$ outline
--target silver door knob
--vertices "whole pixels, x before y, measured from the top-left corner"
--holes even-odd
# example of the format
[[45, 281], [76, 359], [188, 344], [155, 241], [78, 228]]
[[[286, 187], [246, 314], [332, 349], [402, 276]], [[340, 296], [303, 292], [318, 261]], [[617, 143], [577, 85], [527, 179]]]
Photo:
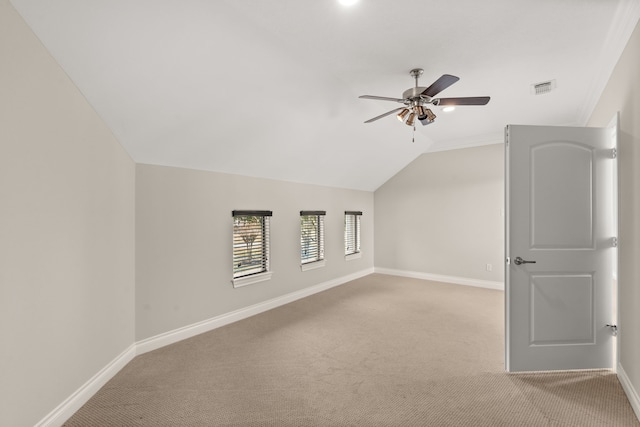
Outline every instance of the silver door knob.
[[515, 258], [514, 263], [517, 265], [525, 264], [530, 263], [536, 263], [536, 261], [531, 261], [525, 260], [518, 256], [518, 257]]

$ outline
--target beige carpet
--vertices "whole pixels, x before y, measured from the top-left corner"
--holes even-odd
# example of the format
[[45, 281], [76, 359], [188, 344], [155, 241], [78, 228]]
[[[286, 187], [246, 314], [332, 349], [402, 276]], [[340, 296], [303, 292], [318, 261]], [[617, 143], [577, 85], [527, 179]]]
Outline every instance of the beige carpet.
[[505, 374], [503, 368], [503, 292], [374, 274], [313, 296], [135, 358], [64, 425], [68, 426], [429, 426], [640, 426], [615, 375], [606, 371], [536, 374]]

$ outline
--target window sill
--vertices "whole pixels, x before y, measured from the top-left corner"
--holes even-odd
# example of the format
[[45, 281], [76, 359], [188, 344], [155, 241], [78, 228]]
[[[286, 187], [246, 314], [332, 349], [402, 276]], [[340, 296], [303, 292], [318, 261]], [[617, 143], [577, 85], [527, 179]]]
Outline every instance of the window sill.
[[273, 272], [266, 272], [232, 279], [232, 283], [234, 288], [242, 287], [264, 281], [270, 280]]
[[345, 260], [348, 261], [361, 258], [361, 252], [358, 252], [346, 255], [345, 256]]
[[318, 268], [320, 268], [325, 266], [325, 261], [323, 258], [322, 260], [306, 263], [301, 265], [301, 271], [306, 271]]

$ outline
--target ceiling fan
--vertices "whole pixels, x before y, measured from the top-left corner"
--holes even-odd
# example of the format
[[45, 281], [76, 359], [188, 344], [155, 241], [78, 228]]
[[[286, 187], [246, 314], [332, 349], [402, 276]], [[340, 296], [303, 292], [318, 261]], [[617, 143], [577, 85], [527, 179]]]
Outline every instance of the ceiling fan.
[[410, 126], [414, 126], [416, 117], [424, 126], [434, 122], [436, 116], [426, 105], [431, 104], [437, 106], [480, 105], [485, 105], [490, 101], [490, 96], [474, 97], [440, 98], [435, 98], [436, 95], [459, 80], [456, 76], [445, 74], [428, 87], [422, 87], [418, 86], [418, 79], [423, 74], [424, 70], [420, 68], [415, 68], [410, 71], [410, 75], [414, 77], [416, 83], [414, 88], [411, 88], [403, 92], [402, 98], [395, 98], [367, 95], [363, 95], [358, 98], [392, 101], [404, 104], [404, 106], [397, 108], [363, 122], [369, 123], [399, 111], [397, 118], [401, 121]]

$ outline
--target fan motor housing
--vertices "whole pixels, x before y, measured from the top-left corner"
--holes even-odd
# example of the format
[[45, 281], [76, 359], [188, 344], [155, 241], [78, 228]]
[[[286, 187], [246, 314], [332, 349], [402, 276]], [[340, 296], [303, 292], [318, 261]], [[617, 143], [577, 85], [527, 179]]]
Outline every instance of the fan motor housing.
[[404, 90], [402, 97], [405, 99], [409, 99], [413, 100], [414, 98], [418, 98], [423, 100], [427, 102], [427, 103], [430, 102], [431, 98], [425, 95], [422, 95], [422, 91], [426, 90], [426, 87], [421, 87], [417, 86], [419, 87], [414, 87], [406, 90], [405, 92]]

